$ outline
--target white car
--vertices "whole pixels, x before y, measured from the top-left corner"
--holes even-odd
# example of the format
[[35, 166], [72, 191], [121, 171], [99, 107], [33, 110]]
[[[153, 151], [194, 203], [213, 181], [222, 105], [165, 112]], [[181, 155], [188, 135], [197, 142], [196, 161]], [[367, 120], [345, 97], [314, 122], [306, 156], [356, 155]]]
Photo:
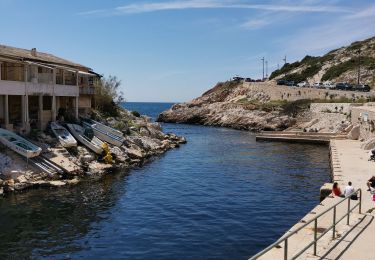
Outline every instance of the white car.
[[309, 83], [305, 81], [301, 81], [303, 82], [298, 83], [297, 86], [300, 87], [309, 87]]
[[315, 88], [319, 88], [321, 84], [322, 83], [316, 82], [313, 84], [314, 89]]
[[323, 84], [325, 89], [335, 89], [336, 87], [337, 86], [333, 83], [328, 81], [329, 82], [326, 82]]

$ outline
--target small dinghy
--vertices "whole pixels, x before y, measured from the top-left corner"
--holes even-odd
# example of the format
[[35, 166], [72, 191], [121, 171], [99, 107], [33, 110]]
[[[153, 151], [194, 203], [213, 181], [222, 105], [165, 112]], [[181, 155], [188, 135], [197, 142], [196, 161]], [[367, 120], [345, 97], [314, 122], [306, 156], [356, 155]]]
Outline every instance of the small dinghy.
[[14, 133], [4, 129], [0, 128], [0, 140], [3, 144], [19, 154], [27, 158], [30, 158], [38, 156], [41, 152], [43, 150], [39, 147], [21, 137]]
[[51, 122], [50, 126], [52, 131], [54, 134], [58, 139], [62, 146], [66, 148], [77, 146], [77, 142], [74, 138], [69, 132], [69, 131], [58, 123], [56, 122]]
[[95, 135], [96, 136], [103, 141], [107, 142], [116, 146], [121, 146], [125, 140], [123, 134], [119, 131], [103, 124], [95, 121], [93, 120], [86, 120], [82, 122], [83, 126], [87, 127], [92, 129]]
[[100, 140], [95, 136], [92, 136], [92, 138], [86, 133], [85, 128], [79, 125], [75, 124], [67, 124], [68, 129], [77, 140], [88, 148], [90, 149], [97, 154], [102, 154], [103, 150], [103, 146], [104, 142]]

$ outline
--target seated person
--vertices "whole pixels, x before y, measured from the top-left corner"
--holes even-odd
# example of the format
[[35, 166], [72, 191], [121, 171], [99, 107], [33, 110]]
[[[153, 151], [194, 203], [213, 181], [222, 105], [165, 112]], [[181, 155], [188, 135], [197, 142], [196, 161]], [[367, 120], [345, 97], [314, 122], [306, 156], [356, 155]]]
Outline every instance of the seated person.
[[333, 195], [335, 196], [344, 197], [344, 196], [341, 191], [342, 190], [338, 187], [338, 183], [336, 181], [333, 185], [332, 190]]
[[352, 186], [352, 182], [349, 181], [347, 186], [345, 187], [344, 191], [344, 195], [347, 196], [353, 193], [354, 192], [354, 188]]
[[368, 181], [367, 183], [368, 189], [367, 191], [371, 191], [371, 187], [374, 188], [375, 188], [375, 176], [372, 176]]

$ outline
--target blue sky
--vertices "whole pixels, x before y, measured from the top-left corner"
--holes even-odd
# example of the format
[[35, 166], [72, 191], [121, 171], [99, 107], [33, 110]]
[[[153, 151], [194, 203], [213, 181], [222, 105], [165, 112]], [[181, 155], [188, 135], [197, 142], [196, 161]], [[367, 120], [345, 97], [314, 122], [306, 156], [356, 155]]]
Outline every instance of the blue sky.
[[219, 81], [224, 81], [236, 75], [257, 78], [262, 74], [261, 59], [263, 55], [268, 62], [270, 72], [283, 63], [282, 58], [286, 55], [289, 62], [302, 58], [306, 55], [321, 55], [328, 51], [375, 35], [375, 1], [366, 0], [347, 1], [333, 0], [272, 1], [230, 0], [162, 0], [158, 1], [82, 0], [53, 1], [49, 0], [0, 0], [0, 44], [9, 45], [29, 49], [36, 47], [38, 50], [51, 53], [91, 67], [98, 73], [106, 75], [115, 75], [122, 80], [122, 88], [128, 101], [165, 101], [176, 102], [187, 101], [200, 95]]

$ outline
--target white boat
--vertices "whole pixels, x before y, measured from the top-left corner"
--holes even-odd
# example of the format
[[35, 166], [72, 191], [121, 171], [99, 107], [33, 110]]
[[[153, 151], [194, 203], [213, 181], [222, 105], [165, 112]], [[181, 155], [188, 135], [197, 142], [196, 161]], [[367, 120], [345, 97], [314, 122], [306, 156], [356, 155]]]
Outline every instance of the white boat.
[[51, 122], [50, 126], [52, 131], [54, 134], [58, 139], [62, 146], [67, 148], [77, 146], [77, 142], [74, 138], [69, 132], [69, 131], [58, 123], [56, 122]]
[[[107, 142], [116, 146], [121, 146], [125, 140], [121, 132], [110, 127], [104, 125], [95, 121], [90, 122], [86, 121], [81, 122], [85, 127], [92, 128], [93, 131], [95, 135], [96, 136], [103, 141]], [[121, 136], [117, 134], [116, 133], [115, 135], [116, 131], [121, 133]]]
[[93, 125], [94, 123], [95, 125], [95, 127], [105, 132], [111, 133], [113, 135], [117, 136], [122, 137], [124, 136], [122, 132], [118, 130], [108, 126], [104, 124], [91, 119], [84, 119], [84, 121]]
[[102, 154], [103, 150], [103, 146], [104, 142], [99, 139], [95, 136], [94, 135], [91, 139], [86, 135], [85, 134], [85, 130], [82, 126], [75, 124], [67, 124], [68, 129], [77, 140], [88, 148], [90, 149], [94, 152], [98, 154]]
[[4, 129], [0, 128], [0, 140], [3, 144], [19, 154], [27, 158], [30, 158], [38, 156], [41, 152], [43, 150], [39, 147], [21, 137], [14, 133]]

